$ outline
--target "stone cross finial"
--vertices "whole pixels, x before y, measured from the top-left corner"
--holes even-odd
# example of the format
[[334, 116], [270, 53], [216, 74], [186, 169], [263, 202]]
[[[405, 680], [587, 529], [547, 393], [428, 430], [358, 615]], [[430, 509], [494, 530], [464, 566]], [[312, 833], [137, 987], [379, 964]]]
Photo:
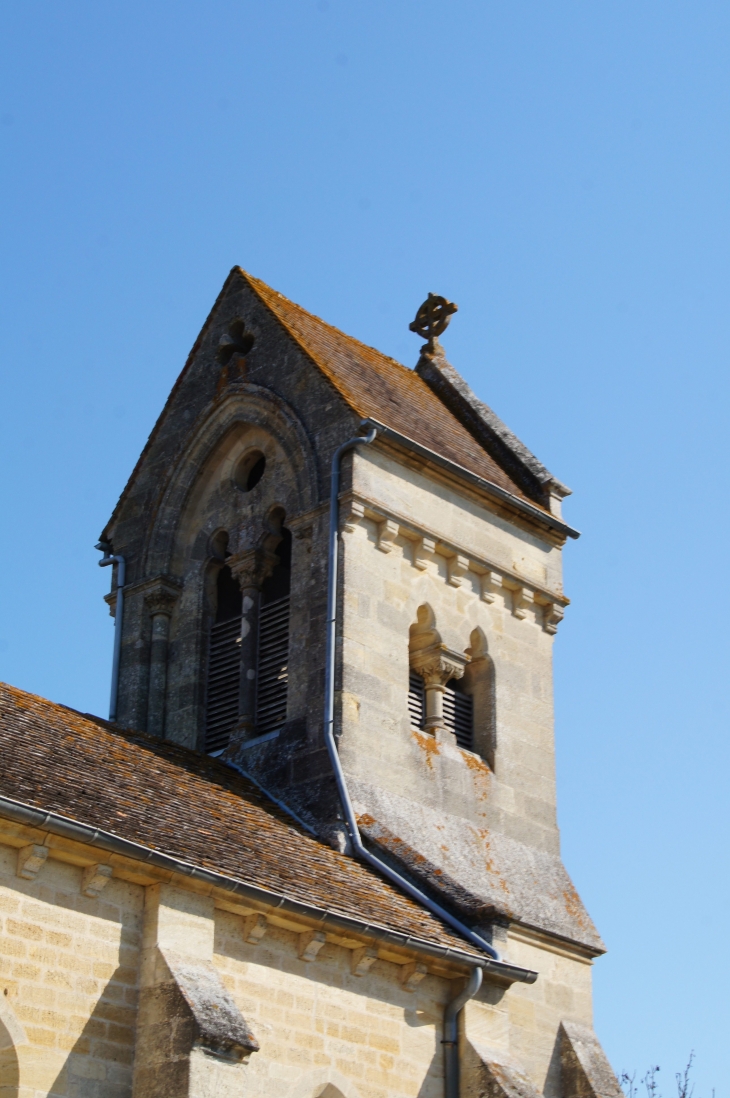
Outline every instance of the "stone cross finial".
[[449, 323], [451, 315], [458, 310], [458, 306], [443, 297], [429, 293], [427, 299], [419, 308], [413, 322], [409, 325], [409, 329], [427, 340], [426, 347], [427, 351], [433, 352], [436, 339], [445, 330]]

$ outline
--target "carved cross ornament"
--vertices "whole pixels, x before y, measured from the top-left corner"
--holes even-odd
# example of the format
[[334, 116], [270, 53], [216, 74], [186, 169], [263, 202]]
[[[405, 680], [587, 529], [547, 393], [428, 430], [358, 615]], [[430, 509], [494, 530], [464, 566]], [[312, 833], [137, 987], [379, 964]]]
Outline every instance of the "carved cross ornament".
[[254, 336], [246, 328], [243, 320], [237, 318], [229, 325], [225, 334], [220, 337], [216, 357], [219, 364], [223, 366], [227, 366], [234, 355], [246, 356], [254, 345]]

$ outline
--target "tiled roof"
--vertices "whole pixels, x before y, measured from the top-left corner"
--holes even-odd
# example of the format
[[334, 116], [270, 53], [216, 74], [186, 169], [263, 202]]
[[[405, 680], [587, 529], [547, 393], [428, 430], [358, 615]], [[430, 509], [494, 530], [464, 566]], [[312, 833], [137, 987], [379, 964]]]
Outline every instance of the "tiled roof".
[[473, 953], [471, 945], [448, 930], [444, 924], [362, 864], [309, 836], [243, 777], [216, 760], [139, 733], [116, 731], [67, 708], [0, 682], [0, 795], [108, 832], [154, 850], [302, 903], [459, 951]]
[[364, 418], [373, 418], [522, 499], [528, 498], [510, 477], [482, 447], [466, 427], [446, 406], [423, 379], [414, 371], [323, 321], [246, 272], [240, 271], [241, 275], [299, 345], [317, 365], [353, 410]]

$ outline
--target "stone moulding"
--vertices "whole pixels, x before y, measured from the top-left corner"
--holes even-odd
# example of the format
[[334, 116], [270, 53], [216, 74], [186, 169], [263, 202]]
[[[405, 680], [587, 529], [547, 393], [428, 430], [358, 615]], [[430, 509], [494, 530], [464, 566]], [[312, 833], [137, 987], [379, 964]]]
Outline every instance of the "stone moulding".
[[[432, 468], [471, 486], [483, 497], [490, 499], [492, 503], [501, 506], [532, 525], [539, 524], [556, 539], [579, 538], [581, 533], [568, 525], [558, 516], [527, 500], [519, 497], [439, 453], [369, 416], [361, 424], [361, 429], [375, 428], [378, 432], [379, 446], [407, 455], [406, 460], [415, 465], [427, 463]], [[562, 499], [571, 493], [570, 489], [551, 478], [551, 490]]]
[[[315, 507], [319, 492], [319, 474], [310, 439], [296, 410], [269, 389], [246, 383], [202, 411], [189, 430], [186, 452], [176, 454], [171, 472], [164, 480], [152, 509], [152, 522], [146, 539], [140, 570], [145, 574], [167, 571], [174, 556], [179, 516], [183, 513], [199, 471], [230, 431], [258, 426], [268, 433], [280, 447], [294, 469], [298, 470], [296, 490], [304, 510]], [[111, 530], [117, 515], [118, 505], [106, 530]]]
[[537, 618], [546, 634], [554, 635], [570, 601], [562, 592], [553, 591], [484, 557], [478, 557], [464, 548], [414, 523], [409, 519], [384, 509], [380, 504], [359, 493], [347, 492], [340, 496], [341, 529], [351, 535], [365, 519], [376, 523], [376, 548], [385, 553], [393, 552], [399, 536], [410, 542], [413, 568], [424, 572], [437, 554], [446, 560], [447, 583], [456, 588], [463, 587], [467, 571], [480, 577], [480, 599], [489, 604], [494, 603], [500, 591], [506, 593], [513, 616], [519, 620], [527, 619], [529, 608], [535, 608]]

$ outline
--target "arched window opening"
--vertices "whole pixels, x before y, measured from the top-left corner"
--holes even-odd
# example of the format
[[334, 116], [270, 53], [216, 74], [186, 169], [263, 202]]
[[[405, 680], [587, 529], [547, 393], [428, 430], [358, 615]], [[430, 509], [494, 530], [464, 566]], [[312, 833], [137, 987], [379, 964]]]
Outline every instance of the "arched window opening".
[[275, 731], [285, 722], [287, 707], [290, 601], [291, 557], [292, 538], [291, 532], [282, 526], [281, 531], [282, 537], [276, 549], [278, 562], [272, 573], [264, 582], [261, 592], [258, 629], [257, 674], [255, 733], [259, 736]]
[[494, 766], [494, 668], [487, 651], [487, 640], [481, 628], [474, 629], [470, 636], [470, 646], [463, 651], [458, 647], [451, 649], [443, 640], [437, 628], [434, 612], [427, 603], [417, 609], [416, 619], [409, 629], [409, 656], [408, 709], [411, 727], [432, 734], [451, 733], [460, 748], [480, 754], [490, 765]]
[[243, 493], [249, 493], [262, 480], [266, 467], [266, 457], [260, 450], [256, 449], [249, 452], [240, 460], [233, 474], [234, 483]]
[[[444, 685], [443, 700], [443, 727], [454, 735], [458, 746], [468, 750], [474, 750], [474, 708], [472, 695], [467, 692], [467, 687], [463, 679], [451, 679]], [[421, 675], [411, 669], [409, 676], [408, 706], [412, 727], [421, 730], [425, 729], [426, 708], [425, 685]]]
[[[224, 749], [237, 722], [239, 706], [240, 652], [240, 631], [242, 607], [242, 596], [239, 585], [228, 565], [223, 565], [218, 572], [216, 580], [215, 616], [210, 632], [208, 655], [207, 694], [205, 741], [205, 751], [210, 754]], [[228, 556], [226, 537], [225, 544], [220, 546], [222, 557]]]
[[[234, 562], [235, 574], [226, 562], [218, 570], [215, 586], [215, 609], [209, 638], [205, 740], [205, 753], [219, 754], [226, 748], [234, 731], [244, 739], [261, 736], [278, 730], [285, 722], [287, 714], [291, 560], [292, 534], [283, 526], [284, 512], [278, 508], [266, 521], [270, 532], [259, 548], [251, 552], [249, 564], [242, 571], [239, 558]], [[218, 535], [213, 544], [214, 555], [222, 562], [229, 558], [226, 535]], [[270, 574], [263, 579], [273, 563]]]

